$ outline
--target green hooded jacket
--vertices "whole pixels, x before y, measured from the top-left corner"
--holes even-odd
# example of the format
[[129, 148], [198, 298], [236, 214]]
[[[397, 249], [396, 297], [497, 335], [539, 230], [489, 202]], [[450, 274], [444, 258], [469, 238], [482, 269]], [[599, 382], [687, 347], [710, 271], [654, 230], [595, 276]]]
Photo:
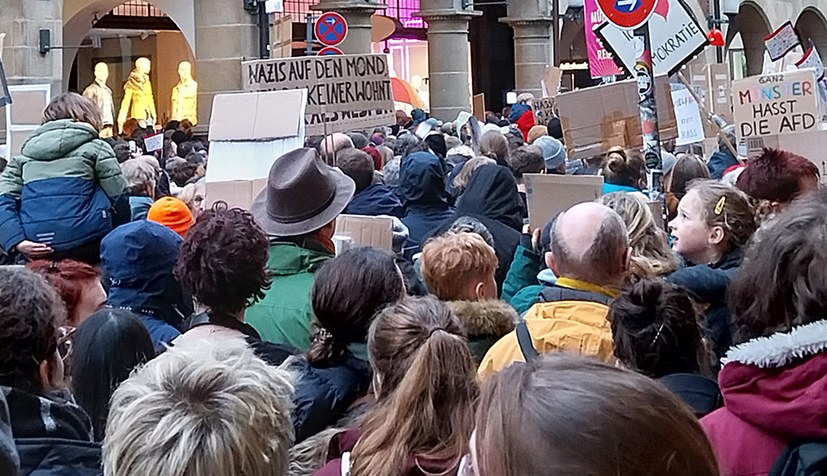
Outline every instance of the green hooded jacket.
[[264, 298], [249, 308], [244, 320], [259, 332], [263, 340], [275, 343], [290, 345], [306, 352], [311, 344], [313, 314], [311, 300], [311, 293], [316, 273], [324, 263], [335, 256], [313, 240], [305, 239], [302, 246], [287, 242], [277, 242], [271, 244], [268, 268], [272, 277], [272, 283]]

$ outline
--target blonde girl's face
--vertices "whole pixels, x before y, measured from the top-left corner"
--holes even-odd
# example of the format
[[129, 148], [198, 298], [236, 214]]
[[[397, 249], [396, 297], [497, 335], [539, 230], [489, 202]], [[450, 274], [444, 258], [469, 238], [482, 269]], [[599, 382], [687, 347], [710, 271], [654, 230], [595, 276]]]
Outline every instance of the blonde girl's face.
[[680, 202], [676, 218], [669, 223], [671, 234], [674, 239], [673, 249], [694, 264], [704, 264], [717, 261], [716, 251], [717, 247], [713, 242], [714, 229], [708, 226], [704, 217], [703, 203], [695, 191], [689, 191]]

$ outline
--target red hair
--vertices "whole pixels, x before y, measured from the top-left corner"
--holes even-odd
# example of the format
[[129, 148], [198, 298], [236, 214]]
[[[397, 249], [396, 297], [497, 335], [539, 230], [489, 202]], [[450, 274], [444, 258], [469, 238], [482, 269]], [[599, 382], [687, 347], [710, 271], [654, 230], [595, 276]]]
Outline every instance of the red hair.
[[43, 276], [57, 291], [66, 307], [67, 315], [71, 318], [82, 294], [83, 287], [90, 281], [100, 279], [100, 274], [99, 270], [88, 264], [73, 260], [54, 261], [50, 260], [37, 260], [26, 265], [29, 269]]
[[819, 168], [811, 161], [804, 157], [785, 151], [765, 148], [761, 155], [750, 160], [746, 168], [741, 174], [737, 181], [737, 187], [755, 199], [784, 203], [788, 203], [795, 199], [802, 191], [801, 186], [802, 181], [811, 178], [820, 178]]

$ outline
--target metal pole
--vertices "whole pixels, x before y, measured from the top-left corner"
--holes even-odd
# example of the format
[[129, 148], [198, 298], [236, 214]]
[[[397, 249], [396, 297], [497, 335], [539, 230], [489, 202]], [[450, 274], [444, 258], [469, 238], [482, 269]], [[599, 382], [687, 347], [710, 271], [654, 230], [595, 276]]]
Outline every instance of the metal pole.
[[648, 24], [635, 29], [634, 34], [635, 50], [638, 54], [634, 68], [635, 75], [637, 79], [640, 117], [645, 158], [647, 166], [653, 176], [650, 182], [652, 188], [650, 192], [660, 192], [661, 185], [656, 176], [660, 174], [662, 165], [656, 101], [655, 78], [653, 72], [650, 38]]
[[312, 56], [312, 45], [314, 34], [314, 21], [312, 13], [306, 13], [306, 56]]
[[553, 43], [552, 48], [552, 61], [554, 66], [559, 66], [560, 62], [559, 46], [560, 32], [560, 27], [559, 22], [560, 18], [559, 11], [559, 0], [552, 0], [552, 39]]
[[270, 56], [269, 45], [270, 47], [270, 27], [269, 16], [266, 10], [266, 6], [264, 0], [259, 0], [257, 5], [258, 9], [259, 42], [259, 55], [260, 59], [268, 59]]
[[[720, 29], [722, 25], [721, 10], [721, 0], [712, 0], [713, 6], [713, 13], [714, 17], [715, 27]], [[716, 60], [718, 64], [723, 63], [723, 47], [716, 47]]]

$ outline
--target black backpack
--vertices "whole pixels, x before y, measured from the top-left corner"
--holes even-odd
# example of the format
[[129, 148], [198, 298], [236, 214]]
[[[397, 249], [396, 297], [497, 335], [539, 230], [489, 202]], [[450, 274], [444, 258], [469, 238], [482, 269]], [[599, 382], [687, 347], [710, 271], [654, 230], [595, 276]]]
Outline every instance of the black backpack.
[[827, 476], [827, 441], [814, 441], [790, 445], [775, 462], [768, 476]]

